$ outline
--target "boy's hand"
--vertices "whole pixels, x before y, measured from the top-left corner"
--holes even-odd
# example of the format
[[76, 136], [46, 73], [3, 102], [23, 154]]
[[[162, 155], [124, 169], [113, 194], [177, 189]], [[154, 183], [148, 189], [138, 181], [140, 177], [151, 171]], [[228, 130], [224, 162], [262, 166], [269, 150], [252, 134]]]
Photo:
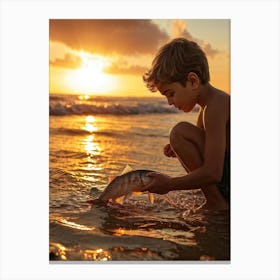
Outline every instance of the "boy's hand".
[[143, 189], [140, 191], [148, 191], [154, 193], [161, 194], [165, 194], [169, 192], [171, 190], [170, 185], [170, 181], [171, 177], [167, 175], [160, 173], [155, 172], [151, 172], [146, 174], [148, 175], [146, 176], [152, 177], [153, 179], [151, 183], [149, 184]]
[[168, 144], [164, 147], [163, 151], [165, 156], [170, 157], [176, 157], [176, 155], [172, 148], [170, 144]]

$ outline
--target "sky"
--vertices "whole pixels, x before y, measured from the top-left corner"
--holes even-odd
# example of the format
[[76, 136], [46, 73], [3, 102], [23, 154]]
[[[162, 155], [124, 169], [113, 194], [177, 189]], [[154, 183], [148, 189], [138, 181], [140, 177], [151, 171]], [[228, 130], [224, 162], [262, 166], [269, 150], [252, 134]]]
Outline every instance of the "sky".
[[96, 95], [131, 96], [151, 96], [142, 79], [143, 75], [150, 67], [155, 54], [160, 47], [174, 38], [183, 37], [198, 43], [207, 55], [210, 71], [210, 83], [214, 86], [229, 93], [230, 89], [230, 20], [226, 19], [166, 19], [162, 20], [136, 19], [125, 19], [119, 20], [107, 19], [103, 20], [97, 19], [81, 19], [77, 20], [63, 19], [50, 19], [49, 24], [49, 63], [50, 67], [49, 76], [49, 93]]

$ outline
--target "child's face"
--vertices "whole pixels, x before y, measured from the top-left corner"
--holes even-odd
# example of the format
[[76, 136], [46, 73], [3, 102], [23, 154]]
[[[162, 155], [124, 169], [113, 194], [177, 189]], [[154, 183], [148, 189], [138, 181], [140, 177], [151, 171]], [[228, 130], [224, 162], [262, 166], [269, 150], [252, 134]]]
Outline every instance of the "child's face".
[[185, 88], [181, 83], [177, 82], [169, 83], [161, 83], [161, 84], [157, 86], [160, 93], [166, 97], [169, 104], [170, 105], [174, 105], [176, 108], [185, 112], [189, 112], [193, 109], [197, 102], [197, 91], [195, 90], [191, 87], [191, 83], [187, 81]]

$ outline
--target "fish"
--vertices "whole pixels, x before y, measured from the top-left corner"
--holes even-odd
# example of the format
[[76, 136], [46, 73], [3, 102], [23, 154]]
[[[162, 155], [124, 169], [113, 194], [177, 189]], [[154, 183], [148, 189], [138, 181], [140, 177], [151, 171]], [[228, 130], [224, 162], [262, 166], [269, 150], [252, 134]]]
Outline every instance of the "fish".
[[[130, 196], [134, 193], [142, 193], [142, 189], [146, 186], [152, 182], [153, 178], [146, 175], [151, 172], [156, 172], [151, 170], [142, 170], [133, 170], [121, 175], [117, 176], [109, 183], [105, 189], [101, 194], [97, 200], [104, 202], [110, 201], [115, 201], [121, 204]], [[152, 193], [148, 192], [148, 196], [151, 203], [153, 204], [154, 200]]]

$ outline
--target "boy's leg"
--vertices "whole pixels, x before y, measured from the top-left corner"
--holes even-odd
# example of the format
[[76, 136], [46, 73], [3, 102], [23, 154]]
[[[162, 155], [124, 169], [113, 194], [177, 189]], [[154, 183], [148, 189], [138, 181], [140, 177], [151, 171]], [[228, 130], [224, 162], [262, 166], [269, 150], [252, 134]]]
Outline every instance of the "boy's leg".
[[[170, 143], [173, 150], [176, 153], [177, 157], [187, 172], [190, 172], [200, 167], [203, 163], [204, 151], [205, 135], [203, 130], [187, 122], [181, 122], [174, 126], [170, 133]], [[200, 186], [207, 200], [207, 202], [204, 208], [214, 209], [224, 209], [228, 207], [227, 203], [221, 194], [216, 185], [212, 184], [214, 185]]]

